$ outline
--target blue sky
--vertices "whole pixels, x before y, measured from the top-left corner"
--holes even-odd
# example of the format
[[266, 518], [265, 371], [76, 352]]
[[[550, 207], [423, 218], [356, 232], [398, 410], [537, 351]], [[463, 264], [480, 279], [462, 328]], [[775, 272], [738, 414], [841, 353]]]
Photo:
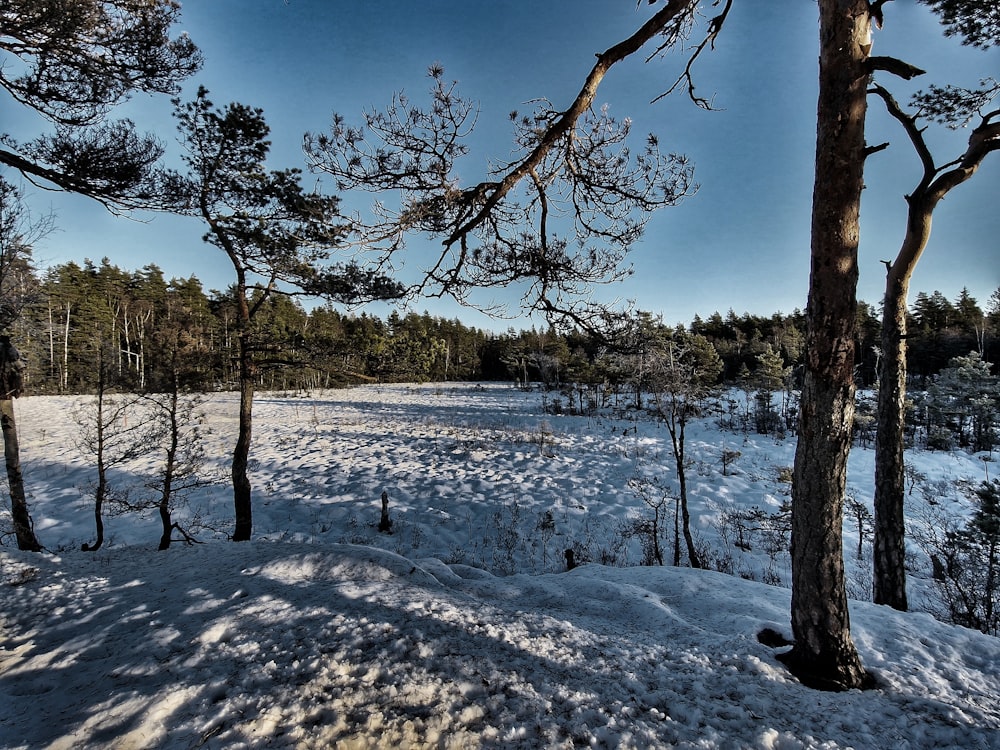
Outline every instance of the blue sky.
[[[204, 69], [185, 84], [184, 98], [190, 99], [199, 84], [207, 86], [217, 106], [233, 101], [263, 108], [272, 131], [273, 167], [302, 166], [301, 134], [326, 129], [334, 110], [358, 123], [362, 109], [383, 107], [399, 89], [418, 100], [427, 89], [426, 69], [439, 62], [464, 96], [480, 103], [479, 124], [461, 176], [470, 184], [482, 180], [487, 160], [509, 157], [512, 144], [507, 112], [530, 110], [529, 101], [543, 97], [562, 108], [575, 96], [596, 54], [632, 33], [653, 11], [635, 0], [575, 0], [571, 2], [415, 0], [189, 0], [183, 4], [182, 25], [206, 55]], [[806, 306], [817, 70], [817, 22], [815, 2], [738, 0], [716, 49], [696, 68], [699, 93], [713, 96], [719, 111], [701, 111], [681, 95], [650, 103], [676, 76], [682, 57], [631, 61], [613, 68], [596, 97], [618, 118], [631, 117], [635, 134], [656, 133], [664, 150], [683, 152], [694, 161], [699, 193], [654, 217], [631, 257], [636, 273], [626, 283], [597, 290], [600, 300], [628, 299], [674, 323], [729, 310], [767, 314]], [[168, 277], [199, 276], [207, 289], [222, 289], [232, 282], [232, 270], [223, 254], [200, 240], [204, 228], [196, 220], [162, 216], [113, 217], [92, 201], [27, 188], [34, 211], [55, 210], [59, 229], [35, 250], [40, 265], [106, 257], [128, 270], [156, 262]], [[913, 292], [939, 289], [952, 300], [965, 285], [983, 306], [1000, 283], [1000, 155], [993, 155], [973, 180], [954, 191], [937, 210], [932, 241], [914, 276]], [[878, 260], [895, 256], [906, 224], [903, 195], [917, 183], [919, 164], [903, 134], [874, 99], [870, 102], [869, 143], [891, 140], [891, 148], [868, 159], [863, 212], [859, 297], [875, 305], [883, 293], [884, 268]], [[944, 37], [934, 16], [911, 0], [886, 5], [886, 26], [875, 38], [875, 54], [899, 56], [929, 71], [916, 85], [884, 78], [903, 103], [912, 91], [931, 82], [975, 85], [981, 76], [1000, 76], [1000, 51], [974, 51]], [[174, 123], [167, 100], [138, 97], [123, 110], [143, 129], [155, 132], [176, 155]], [[417, 300], [412, 307], [498, 330], [507, 327], [440, 300]], [[960, 155], [968, 134], [932, 126], [932, 142], [941, 162]], [[414, 240], [411, 267], [419, 263], [421, 243]], [[24, 126], [17, 116], [6, 129]]]

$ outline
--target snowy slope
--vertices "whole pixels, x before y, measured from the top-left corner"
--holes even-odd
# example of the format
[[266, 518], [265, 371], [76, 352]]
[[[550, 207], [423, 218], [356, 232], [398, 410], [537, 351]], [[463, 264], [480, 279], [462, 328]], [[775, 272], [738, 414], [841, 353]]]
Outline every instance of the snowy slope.
[[[125, 515], [107, 518], [109, 543], [96, 554], [77, 551], [94, 533], [86, 488], [90, 469], [74, 449], [70, 399], [27, 398], [17, 402], [25, 475], [39, 538], [53, 553], [34, 555], [0, 547], [0, 748], [478, 747], [995, 748], [1000, 727], [1000, 641], [914, 613], [903, 614], [861, 602], [852, 603], [853, 634], [863, 659], [880, 684], [877, 690], [828, 695], [800, 687], [755, 635], [766, 626], [788, 635], [789, 590], [703, 570], [586, 564], [566, 573], [561, 553], [566, 546], [635, 563], [641, 554], [637, 540], [616, 538], [616, 523], [650, 510], [626, 485], [635, 473], [671, 478], [666, 431], [642, 420], [548, 416], [540, 412], [541, 396], [501, 387], [393, 385], [299, 397], [261, 396], [255, 414], [255, 542], [237, 545], [223, 541], [232, 513], [224, 483], [200, 492], [177, 517], [205, 543], [156, 553], [157, 521]], [[721, 507], [779, 506], [787, 491], [779, 470], [791, 463], [792, 441], [720, 432], [710, 420], [695, 426], [690, 437], [695, 524], [705, 543], [721, 544], [713, 521]], [[222, 474], [235, 426], [235, 400], [224, 393], [207, 405], [211, 451]], [[982, 463], [959, 453], [912, 456], [929, 479], [981, 478]], [[870, 451], [854, 450], [850, 483], [857, 498], [871, 502]], [[755, 550], [740, 559], [747, 574], [788, 566]], [[395, 534], [376, 533], [381, 490], [389, 492]], [[722, 476], [718, 457], [723, 446], [742, 451], [733, 473]], [[135, 484], [152, 459], [119, 478]]]

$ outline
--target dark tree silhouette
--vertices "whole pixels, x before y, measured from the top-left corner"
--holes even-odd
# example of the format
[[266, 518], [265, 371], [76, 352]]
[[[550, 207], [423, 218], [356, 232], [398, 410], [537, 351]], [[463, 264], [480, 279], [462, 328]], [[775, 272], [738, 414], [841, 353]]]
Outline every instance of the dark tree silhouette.
[[[170, 30], [179, 18], [180, 6], [172, 0], [71, 0], [8, 0], [0, 10], [0, 85], [16, 103], [35, 111], [51, 123], [54, 131], [21, 141], [7, 134], [0, 135], [0, 163], [20, 172], [27, 179], [42, 186], [88, 195], [111, 207], [148, 206], [157, 193], [156, 163], [163, 150], [155, 136], [138, 134], [132, 121], [108, 119], [113, 108], [136, 92], [175, 93], [179, 82], [199, 68], [201, 55], [186, 34], [170, 38]], [[7, 64], [7, 56], [16, 59], [16, 64]]]
[[26, 499], [20, 461], [19, 446], [13, 400], [21, 394], [23, 364], [19, 353], [11, 343], [9, 335], [0, 335], [0, 425], [2, 429], [5, 452], [5, 460], [11, 504], [11, 512], [18, 549], [30, 551], [40, 551], [42, 547], [35, 535]]
[[0, 337], [0, 417], [4, 442], [6, 467], [15, 535], [19, 549], [39, 552], [42, 548], [34, 532], [26, 497], [21, 467], [14, 401], [22, 392], [23, 374], [26, 365], [7, 332], [20, 320], [23, 308], [30, 302], [36, 285], [31, 264], [31, 245], [52, 229], [51, 215], [34, 220], [26, 211], [20, 190], [0, 176], [0, 331], [4, 332]]

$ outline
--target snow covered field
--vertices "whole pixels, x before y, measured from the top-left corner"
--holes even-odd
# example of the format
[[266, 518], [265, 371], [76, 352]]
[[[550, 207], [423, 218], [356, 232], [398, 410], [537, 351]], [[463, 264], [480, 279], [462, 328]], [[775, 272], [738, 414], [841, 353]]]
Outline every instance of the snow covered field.
[[[737, 576], [667, 567], [633, 567], [643, 559], [641, 539], [626, 530], [653, 512], [629, 486], [630, 477], [657, 477], [669, 488], [673, 475], [667, 430], [632, 414], [575, 417], [544, 414], [542, 394], [498, 385], [380, 386], [302, 395], [259, 394], [256, 404], [252, 466], [255, 542], [237, 545], [224, 541], [232, 523], [231, 492], [225, 481], [236, 425], [236, 396], [218, 393], [207, 403], [208, 449], [221, 482], [195, 495], [174, 517], [204, 544], [156, 552], [158, 519], [108, 515], [105, 547], [93, 554], [78, 549], [93, 538], [92, 469], [75, 448], [74, 398], [32, 397], [16, 401], [26, 485], [38, 536], [51, 553], [37, 555], [0, 547], [0, 748], [478, 747], [997, 748], [1000, 734], [1000, 641], [914, 613], [902, 614], [859, 601], [851, 606], [855, 642], [879, 689], [841, 694], [818, 693], [797, 684], [755, 635], [767, 626], [789, 636], [789, 591], [760, 581], [788, 583], [788, 559], [758, 536], [741, 550], [723, 520], [742, 508], [774, 513], [787, 501], [794, 440], [721, 431], [712, 418], [689, 427], [689, 491], [699, 544], [730, 560]], [[937, 507], [961, 509], [954, 481], [983, 479], [984, 463], [967, 454], [918, 452], [908, 458], [940, 493]], [[872, 451], [856, 448], [851, 455], [850, 494], [871, 507]], [[870, 562], [856, 560], [857, 530], [848, 520], [844, 537], [851, 589], [863, 596]], [[377, 532], [382, 491], [388, 494], [393, 534]], [[136, 486], [156, 461], [151, 458], [117, 479]], [[566, 573], [563, 551], [571, 546], [584, 564]], [[927, 596], [927, 581], [910, 580], [916, 606]], [[722, 451], [741, 452], [723, 474]], [[671, 553], [672, 514], [664, 547]]]

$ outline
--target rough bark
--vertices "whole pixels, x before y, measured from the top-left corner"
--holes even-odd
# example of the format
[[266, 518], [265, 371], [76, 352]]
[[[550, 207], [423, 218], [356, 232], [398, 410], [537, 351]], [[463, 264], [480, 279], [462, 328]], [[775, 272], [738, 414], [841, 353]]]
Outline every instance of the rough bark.
[[27, 504], [20, 461], [19, 448], [13, 399], [5, 398], [0, 400], [0, 419], [4, 441], [5, 459], [11, 503], [11, 512], [18, 550], [41, 551], [42, 547], [35, 535]]
[[[882, 318], [881, 346], [875, 451], [874, 534], [873, 551], [873, 601], [878, 604], [885, 604], [902, 611], [908, 608], [905, 567], [904, 470], [904, 433], [907, 366], [906, 367], [907, 297], [910, 277], [919, 252], [908, 252], [911, 262], [894, 264], [887, 275]], [[915, 249], [909, 230], [904, 248]]]
[[809, 686], [840, 690], [863, 687], [867, 677], [851, 637], [843, 560], [843, 505], [854, 408], [855, 385], [853, 381], [859, 215], [863, 178], [867, 72], [865, 63], [870, 47], [871, 22], [867, 0], [820, 0], [820, 68], [815, 182], [813, 196], [810, 289], [807, 310], [807, 333], [804, 383], [792, 491], [792, 628], [796, 645], [783, 658], [791, 671]]
[[972, 177], [988, 154], [1000, 148], [1000, 123], [990, 121], [997, 113], [990, 113], [970, 135], [966, 152], [946, 170], [937, 167], [915, 116], [907, 115], [885, 88], [875, 85], [870, 91], [883, 99], [888, 111], [904, 128], [922, 164], [922, 179], [907, 198], [908, 211], [905, 235], [896, 259], [888, 266], [883, 307], [877, 420], [874, 515], [873, 600], [903, 611], [908, 608], [905, 565], [904, 472], [904, 440], [907, 363], [906, 356], [907, 300], [910, 278], [931, 236], [933, 210], [946, 194]]

